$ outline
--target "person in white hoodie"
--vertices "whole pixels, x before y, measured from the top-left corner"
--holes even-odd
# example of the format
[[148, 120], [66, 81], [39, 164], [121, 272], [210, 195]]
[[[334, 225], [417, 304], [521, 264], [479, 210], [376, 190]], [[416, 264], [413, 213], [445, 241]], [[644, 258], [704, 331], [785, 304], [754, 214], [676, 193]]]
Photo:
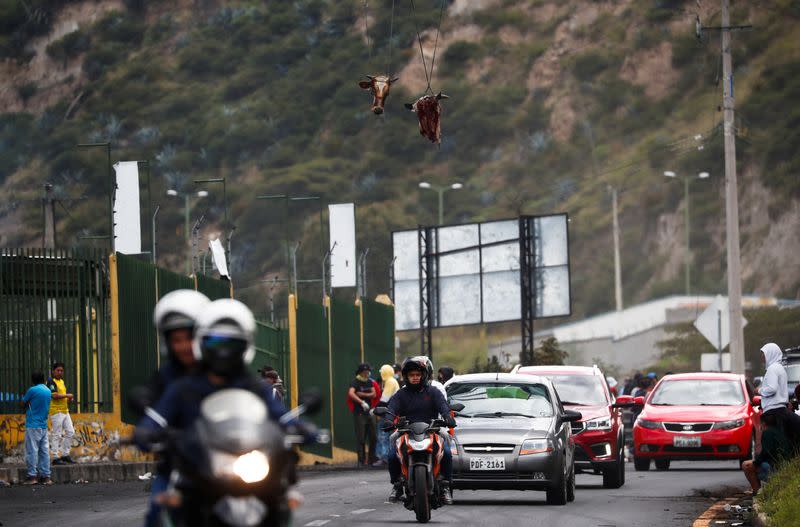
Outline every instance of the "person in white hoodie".
[[781, 413], [786, 411], [788, 403], [788, 380], [787, 373], [781, 362], [783, 355], [781, 348], [776, 343], [767, 343], [761, 349], [765, 360], [766, 368], [766, 372], [759, 390], [762, 411], [765, 413], [775, 409], [781, 409]]

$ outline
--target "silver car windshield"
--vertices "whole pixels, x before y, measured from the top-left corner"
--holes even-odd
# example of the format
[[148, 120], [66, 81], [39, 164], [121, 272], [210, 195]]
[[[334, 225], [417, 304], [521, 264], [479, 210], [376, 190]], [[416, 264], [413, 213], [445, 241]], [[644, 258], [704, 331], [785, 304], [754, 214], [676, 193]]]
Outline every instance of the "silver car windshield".
[[455, 383], [448, 386], [448, 397], [451, 403], [461, 403], [466, 407], [458, 414], [463, 417], [553, 417], [553, 408], [548, 390], [545, 385], [536, 383], [531, 384], [492, 382], [484, 383]]
[[236, 418], [258, 424], [265, 422], [267, 418], [267, 408], [264, 402], [252, 392], [241, 389], [226, 389], [217, 392], [205, 398], [201, 404], [201, 413], [205, 419], [212, 423], [218, 423]]
[[738, 381], [720, 380], [685, 379], [681, 380], [663, 381], [654, 394], [649, 404], [664, 406], [731, 406], [744, 404], [744, 395], [742, 387]]
[[570, 405], [592, 406], [607, 405], [606, 395], [602, 385], [601, 377], [592, 375], [548, 375], [548, 378], [553, 382], [559, 397], [563, 404]]
[[800, 364], [793, 364], [786, 367], [788, 382], [796, 384], [800, 382]]

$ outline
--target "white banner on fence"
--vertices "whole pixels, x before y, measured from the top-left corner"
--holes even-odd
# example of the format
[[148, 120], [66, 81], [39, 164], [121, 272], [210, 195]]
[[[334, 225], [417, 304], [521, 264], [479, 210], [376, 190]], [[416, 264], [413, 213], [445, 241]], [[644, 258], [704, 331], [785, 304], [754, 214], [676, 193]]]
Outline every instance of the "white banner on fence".
[[330, 260], [331, 272], [331, 287], [337, 288], [342, 287], [356, 287], [356, 245], [355, 222], [355, 208], [353, 203], [329, 205], [330, 245], [332, 252]]
[[224, 247], [219, 239], [213, 239], [215, 240], [210, 240], [209, 245], [212, 253], [214, 264], [221, 276], [230, 277], [227, 265]]
[[138, 254], [142, 252], [139, 184], [138, 161], [124, 161], [115, 164], [117, 190], [116, 188], [113, 213], [114, 229], [114, 247], [116, 251], [125, 254]]

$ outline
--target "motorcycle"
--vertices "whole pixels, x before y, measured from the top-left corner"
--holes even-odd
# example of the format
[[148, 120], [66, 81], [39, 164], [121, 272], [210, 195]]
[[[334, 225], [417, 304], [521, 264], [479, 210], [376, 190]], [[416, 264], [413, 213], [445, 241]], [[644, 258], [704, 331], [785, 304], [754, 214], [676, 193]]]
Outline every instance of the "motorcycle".
[[[374, 414], [382, 417], [387, 415], [397, 418], [395, 447], [402, 468], [404, 491], [404, 506], [409, 510], [414, 510], [418, 523], [426, 523], [431, 519], [431, 509], [437, 509], [443, 505], [443, 489], [440, 471], [444, 448], [449, 448], [440, 434], [440, 430], [445, 427], [445, 422], [437, 418], [430, 423], [424, 422], [409, 423], [405, 418], [393, 415], [386, 407], [379, 407], [374, 410]], [[458, 404], [451, 407], [455, 411], [461, 411], [465, 406]]]
[[[167, 430], [161, 447], [169, 456], [174, 466], [167, 489], [158, 499], [162, 506], [161, 521], [163, 526], [226, 526], [237, 527], [286, 526], [291, 524], [291, 512], [300, 502], [289, 489], [296, 481], [296, 454], [294, 448], [306, 442], [301, 429], [284, 432], [281, 426], [269, 420], [267, 408], [263, 401], [252, 392], [241, 389], [224, 389], [202, 400], [200, 416], [192, 427], [179, 433]], [[312, 414], [321, 407], [321, 396], [306, 395], [299, 406], [282, 417], [281, 424], [286, 423], [304, 414]], [[330, 441], [327, 432], [322, 430], [317, 436], [320, 443]]]

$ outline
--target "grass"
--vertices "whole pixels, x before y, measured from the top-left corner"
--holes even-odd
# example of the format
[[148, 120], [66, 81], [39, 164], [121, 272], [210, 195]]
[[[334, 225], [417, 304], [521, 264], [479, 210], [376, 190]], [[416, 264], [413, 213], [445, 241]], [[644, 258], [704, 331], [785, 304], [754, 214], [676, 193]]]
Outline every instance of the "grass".
[[758, 498], [758, 502], [762, 506], [763, 512], [769, 516], [772, 525], [784, 527], [795, 527], [800, 526], [800, 486], [800, 457], [796, 457], [785, 464], [771, 476], [769, 481], [765, 484]]

